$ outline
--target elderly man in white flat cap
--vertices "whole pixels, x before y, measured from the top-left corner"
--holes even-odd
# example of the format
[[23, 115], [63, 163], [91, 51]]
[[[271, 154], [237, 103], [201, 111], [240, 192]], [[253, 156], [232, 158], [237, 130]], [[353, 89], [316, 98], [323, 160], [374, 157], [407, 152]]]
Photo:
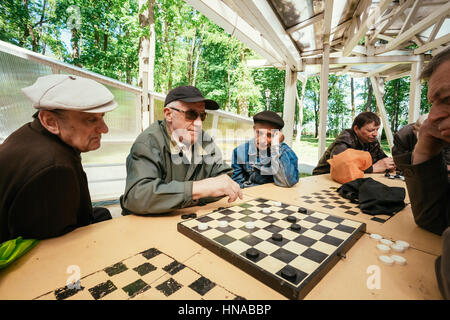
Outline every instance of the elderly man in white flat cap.
[[104, 86], [92, 80], [72, 75], [49, 75], [38, 78], [32, 86], [21, 89], [32, 102], [32, 106], [38, 110], [33, 116], [34, 120], [15, 131], [0, 145], [0, 243], [17, 237], [41, 239], [59, 236], [80, 227], [112, 218], [109, 212], [106, 208], [92, 208], [86, 175], [82, 167], [80, 153], [100, 148], [101, 135], [109, 132], [103, 118], [105, 113], [114, 109], [117, 105], [111, 92]]

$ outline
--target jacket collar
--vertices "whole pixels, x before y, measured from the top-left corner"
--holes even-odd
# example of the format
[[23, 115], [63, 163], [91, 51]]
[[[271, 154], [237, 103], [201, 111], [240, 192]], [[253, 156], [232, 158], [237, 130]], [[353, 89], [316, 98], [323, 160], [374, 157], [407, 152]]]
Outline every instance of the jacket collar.
[[41, 123], [39, 119], [39, 118], [36, 117], [30, 124], [30, 126], [33, 130], [46, 136], [52, 140], [67, 148], [76, 158], [81, 159], [81, 152], [78, 150], [67, 144], [58, 137], [57, 135], [53, 134], [46, 129]]

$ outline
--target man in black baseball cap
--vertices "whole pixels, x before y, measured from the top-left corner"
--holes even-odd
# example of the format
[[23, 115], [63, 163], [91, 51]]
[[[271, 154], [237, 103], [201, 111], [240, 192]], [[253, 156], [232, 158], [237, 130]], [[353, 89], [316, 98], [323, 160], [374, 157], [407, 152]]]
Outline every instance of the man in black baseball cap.
[[205, 108], [209, 110], [219, 110], [219, 105], [213, 100], [205, 99], [199, 89], [193, 86], [180, 86], [170, 91], [166, 97], [165, 101], [164, 106], [165, 107], [170, 103], [174, 101], [193, 102], [205, 102]]
[[274, 182], [277, 186], [290, 187], [297, 183], [299, 178], [298, 165], [298, 159], [294, 152], [288, 145], [284, 143], [284, 134], [280, 131], [284, 126], [284, 122], [278, 114], [272, 111], [264, 111], [257, 114], [253, 117], [255, 138], [250, 140], [234, 149], [232, 161], [233, 174], [232, 179], [239, 184], [241, 188], [249, 187]]
[[242, 199], [242, 192], [238, 184], [230, 178], [232, 169], [222, 161], [221, 153], [210, 137], [202, 129], [202, 124], [207, 115], [204, 109], [215, 110], [219, 109], [219, 105], [213, 100], [205, 99], [199, 89], [192, 86], [181, 86], [172, 90], [167, 94], [164, 105], [164, 120], [153, 123], [135, 141], [127, 158], [127, 175], [125, 192], [121, 199], [123, 214], [133, 213], [138, 214], [155, 214], [168, 212], [180, 208], [204, 204], [215, 201], [224, 196], [229, 196], [229, 202], [235, 201], [238, 197]]

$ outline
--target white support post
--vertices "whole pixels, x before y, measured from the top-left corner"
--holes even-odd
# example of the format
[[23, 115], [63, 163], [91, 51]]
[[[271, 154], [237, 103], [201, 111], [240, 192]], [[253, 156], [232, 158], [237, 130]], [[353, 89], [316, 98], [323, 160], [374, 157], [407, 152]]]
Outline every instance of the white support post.
[[[149, 54], [148, 77], [148, 87], [149, 91], [154, 92], [154, 71], [155, 57], [156, 35], [155, 31], [154, 10], [154, 0], [152, 1], [149, 0], [148, 17], [149, 15], [149, 25], [150, 35]], [[149, 107], [149, 111], [150, 115], [149, 120], [151, 125], [155, 120], [154, 99], [154, 95], [150, 93]]]
[[297, 133], [296, 138], [296, 142], [300, 142], [301, 138], [301, 134], [303, 121], [303, 114], [304, 100], [306, 89], [307, 79], [309, 78], [305, 77], [302, 80], [302, 85], [301, 98], [298, 98], [298, 95], [296, 95], [297, 100], [299, 107], [298, 120]]
[[412, 64], [411, 66], [410, 89], [410, 99], [408, 115], [408, 123], [412, 123], [416, 121], [420, 114], [421, 92], [421, 82], [419, 79], [423, 63], [423, 55], [421, 61]]
[[285, 124], [283, 130], [285, 138], [284, 142], [290, 146], [292, 146], [293, 138], [293, 133], [295, 113], [295, 107], [296, 91], [297, 89], [296, 84], [297, 76], [297, 72], [293, 71], [286, 65], [285, 87], [284, 100], [283, 115], [283, 119]]
[[330, 46], [328, 43], [324, 43], [323, 55], [323, 59], [321, 68], [320, 79], [320, 106], [319, 127], [319, 131], [318, 158], [320, 159], [326, 148], [327, 117], [328, 101], [328, 89], [329, 67], [329, 60]]
[[384, 79], [372, 76], [370, 78], [377, 104], [378, 110], [381, 116], [382, 125], [385, 131], [389, 147], [392, 151], [393, 143], [393, 136], [391, 131], [384, 104], [383, 100], [384, 90], [384, 85], [383, 80]]
[[217, 131], [218, 125], [219, 116], [216, 114], [214, 114], [212, 124], [211, 130], [211, 134], [210, 134], [213, 139], [215, 139], [217, 135]]

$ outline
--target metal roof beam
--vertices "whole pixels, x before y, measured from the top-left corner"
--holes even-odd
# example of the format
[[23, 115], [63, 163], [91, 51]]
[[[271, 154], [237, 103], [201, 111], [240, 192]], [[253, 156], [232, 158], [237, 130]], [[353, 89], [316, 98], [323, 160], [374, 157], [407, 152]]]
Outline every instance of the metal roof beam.
[[419, 22], [391, 41], [386, 45], [381, 47], [376, 50], [376, 54], [383, 53], [394, 49], [406, 42], [410, 40], [417, 34], [425, 30], [438, 21], [444, 16], [450, 15], [450, 2], [446, 3], [448, 4], [443, 5], [440, 9], [433, 12], [428, 16], [424, 19]]
[[296, 25], [293, 26], [287, 29], [286, 28], [286, 32], [290, 34], [300, 30], [304, 28], [314, 24], [319, 21], [321, 21], [324, 17], [324, 12], [322, 12], [306, 20], [302, 21]]
[[269, 42], [273, 48], [277, 48], [279, 53], [283, 58], [283, 59], [289, 66], [291, 70], [296, 71], [301, 70], [301, 60], [299, 52], [296, 46], [277, 16], [267, 1], [253, 0], [234, 0], [233, 4], [247, 14], [246, 18]]
[[349, 36], [347, 33], [348, 39], [344, 45], [344, 49], [343, 56], [349, 56], [354, 48], [358, 43], [366, 34], [369, 29], [375, 24], [377, 19], [388, 7], [393, 0], [381, 0], [378, 6], [369, 15], [369, 9], [372, 1], [365, 1], [362, 8], [362, 14], [356, 14], [360, 11], [359, 6], [355, 12], [352, 24], [348, 30], [348, 32], [353, 32], [358, 24], [359, 26], [358, 30]]
[[[329, 61], [330, 65], [334, 65], [338, 64], [347, 65], [351, 64], [352, 65], [377, 64], [404, 64], [408, 63], [419, 62], [420, 57], [413, 55], [405, 56], [401, 55], [399, 56], [379, 56], [357, 57], [344, 57], [330, 58]], [[308, 65], [318, 65], [322, 64], [321, 58], [305, 58], [304, 63]]]
[[240, 17], [229, 7], [221, 1], [217, 0], [185, 0], [185, 2], [189, 4], [199, 11], [230, 34], [246, 44], [247, 46], [255, 51], [263, 57], [268, 60], [269, 63], [277, 67], [283, 67], [285, 64], [284, 60], [277, 52], [268, 41], [261, 36], [260, 32], [256, 30]]
[[420, 54], [432, 49], [439, 47], [439, 46], [447, 43], [450, 42], [450, 34], [448, 34], [435, 40], [427, 43], [414, 50], [414, 54]]

